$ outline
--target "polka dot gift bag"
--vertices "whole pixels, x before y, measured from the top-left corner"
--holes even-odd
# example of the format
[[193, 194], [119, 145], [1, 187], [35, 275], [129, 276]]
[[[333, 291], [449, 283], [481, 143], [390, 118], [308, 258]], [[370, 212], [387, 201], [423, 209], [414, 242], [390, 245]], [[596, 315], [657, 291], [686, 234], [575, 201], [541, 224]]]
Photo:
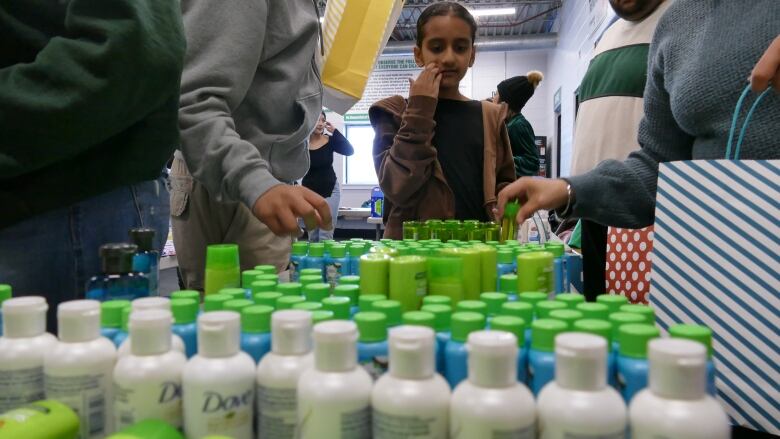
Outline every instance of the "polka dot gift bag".
[[653, 238], [653, 226], [640, 229], [627, 229], [610, 227], [607, 236], [607, 245], [605, 275], [607, 292], [611, 294], [618, 294], [627, 297], [631, 303], [637, 303], [646, 304], [650, 290], [651, 270], [651, 257]]

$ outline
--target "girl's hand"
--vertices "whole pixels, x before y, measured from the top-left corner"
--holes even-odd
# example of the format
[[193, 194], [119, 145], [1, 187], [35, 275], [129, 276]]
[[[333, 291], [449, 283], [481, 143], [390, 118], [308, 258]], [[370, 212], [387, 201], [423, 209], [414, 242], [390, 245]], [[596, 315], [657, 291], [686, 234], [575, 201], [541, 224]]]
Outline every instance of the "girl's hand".
[[775, 38], [766, 51], [757, 63], [751, 73], [750, 79], [751, 87], [754, 92], [763, 92], [770, 85], [775, 88], [775, 92], [780, 92], [780, 35]]
[[560, 179], [546, 179], [531, 177], [523, 177], [503, 189], [498, 195], [498, 203], [495, 212], [497, 221], [501, 221], [506, 203], [511, 200], [516, 199], [520, 202], [521, 206], [516, 218], [517, 223], [521, 224], [538, 210], [543, 209], [551, 210], [565, 206], [568, 200], [567, 182]]
[[433, 64], [428, 64], [415, 81], [409, 77], [410, 87], [409, 96], [427, 96], [438, 100], [439, 88], [442, 76], [438, 67]]
[[328, 133], [332, 133], [336, 130], [330, 122], [325, 122], [324, 126], [324, 130]]

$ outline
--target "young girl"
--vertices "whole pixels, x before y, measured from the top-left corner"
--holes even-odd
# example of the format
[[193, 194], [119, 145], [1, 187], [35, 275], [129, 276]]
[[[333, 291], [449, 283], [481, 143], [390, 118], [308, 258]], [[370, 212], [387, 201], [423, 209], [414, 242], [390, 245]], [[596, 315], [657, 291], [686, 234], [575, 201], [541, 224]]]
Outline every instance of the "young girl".
[[476, 57], [474, 43], [477, 26], [473, 16], [462, 6], [453, 2], [440, 2], [427, 7], [417, 21], [417, 39], [414, 53], [416, 64], [424, 69], [416, 80], [410, 80], [409, 100], [394, 96], [375, 103], [368, 113], [376, 134], [373, 149], [375, 167], [385, 198], [385, 237], [397, 239], [402, 237], [402, 221], [450, 218], [490, 221], [498, 192], [515, 179], [513, 159], [505, 124], [507, 106], [471, 100], [459, 93], [459, 84]]

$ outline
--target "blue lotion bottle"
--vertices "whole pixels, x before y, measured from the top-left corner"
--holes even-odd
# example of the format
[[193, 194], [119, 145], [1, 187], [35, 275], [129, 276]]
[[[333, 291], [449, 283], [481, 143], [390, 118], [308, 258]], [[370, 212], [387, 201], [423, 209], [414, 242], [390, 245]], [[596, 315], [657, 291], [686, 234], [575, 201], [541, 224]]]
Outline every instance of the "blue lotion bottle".
[[122, 329], [122, 312], [124, 308], [131, 306], [131, 302], [127, 300], [111, 300], [101, 303], [101, 335], [107, 338], [113, 342], [115, 337]]
[[196, 300], [189, 298], [175, 298], [170, 301], [171, 309], [174, 319], [174, 323], [172, 326], [172, 332], [180, 337], [184, 343], [185, 349], [185, 354], [188, 359], [197, 353], [197, 326], [196, 321], [199, 309], [199, 305]]
[[264, 305], [252, 305], [241, 308], [241, 324], [242, 330], [240, 342], [241, 350], [251, 356], [256, 363], [260, 361], [264, 355], [271, 351], [271, 316], [275, 308]]
[[453, 389], [462, 381], [468, 377], [466, 342], [470, 333], [484, 329], [486, 324], [486, 316], [477, 312], [454, 312], [451, 317], [451, 338], [447, 343], [445, 349], [445, 378]]
[[86, 298], [99, 301], [116, 300], [131, 300], [149, 296], [149, 282], [145, 274], [133, 272], [133, 259], [138, 247], [134, 244], [118, 243], [101, 245], [99, 250], [102, 266], [102, 274], [92, 277], [88, 282], [86, 288]]
[[[617, 355], [612, 349], [612, 324], [605, 320], [585, 318], [574, 322], [571, 330], [575, 332], [582, 332], [600, 336], [606, 339], [607, 343], [607, 381], [609, 385], [618, 390], [617, 381]], [[594, 303], [588, 303], [592, 305]]]
[[[509, 274], [515, 274], [515, 268], [513, 263], [514, 257], [514, 252], [511, 250], [498, 250], [497, 253], [497, 283], [496, 287], [498, 291], [503, 292], [507, 291], [501, 291], [501, 276]], [[513, 294], [517, 290], [512, 290]]]
[[443, 376], [446, 372], [446, 347], [451, 338], [451, 320], [452, 310], [451, 306], [443, 304], [426, 304], [421, 307], [421, 311], [431, 312], [434, 316], [434, 329], [436, 333], [437, 348], [436, 365], [437, 372]]
[[0, 336], [4, 335], [3, 334], [3, 322], [2, 307], [2, 303], [6, 300], [12, 298], [12, 289], [10, 285], [4, 284], [0, 284]]
[[290, 282], [299, 282], [300, 276], [300, 272], [305, 266], [305, 260], [308, 250], [308, 242], [299, 241], [294, 243], [293, 242], [289, 268], [289, 274]]
[[490, 330], [505, 331], [513, 334], [516, 336], [518, 343], [517, 366], [517, 381], [525, 383], [527, 378], [528, 352], [525, 346], [525, 329], [526, 323], [522, 318], [511, 316], [496, 316], [491, 321], [491, 325]]
[[371, 311], [361, 311], [354, 315], [354, 320], [358, 327], [359, 335], [357, 346], [358, 363], [376, 380], [387, 371], [388, 367], [387, 319], [384, 313]]
[[660, 337], [660, 330], [652, 325], [644, 324], [624, 324], [618, 329], [619, 345], [619, 352], [617, 360], [617, 380], [619, 389], [626, 403], [629, 404], [634, 395], [647, 387], [648, 371], [647, 347], [650, 340]]
[[325, 247], [324, 243], [310, 243], [309, 246], [308, 255], [304, 259], [304, 268], [318, 269], [323, 273], [325, 266], [325, 259], [324, 257]]
[[708, 360], [706, 365], [707, 381], [707, 391], [712, 397], [716, 396], [715, 376], [716, 372], [714, 363], [712, 359], [712, 330], [708, 327], [702, 325], [686, 324], [679, 324], [669, 327], [669, 333], [670, 337], [675, 338], [681, 338], [699, 342], [703, 344], [707, 348]]
[[567, 330], [567, 324], [563, 321], [545, 318], [535, 320], [532, 324], [532, 335], [531, 348], [528, 352], [528, 360], [527, 381], [532, 391], [536, 397], [543, 387], [555, 379], [555, 363], [554, 340], [557, 335]]
[[155, 230], [150, 228], [134, 228], [129, 231], [130, 240], [139, 248], [133, 258], [133, 266], [132, 271], [142, 273], [146, 276], [149, 282], [149, 295], [154, 296], [159, 296], [158, 286], [159, 284], [159, 252], [154, 246], [154, 242]]
[[350, 262], [346, 254], [347, 248], [345, 245], [337, 244], [333, 244], [330, 249], [330, 257], [328, 258], [325, 270], [326, 283], [330, 284], [332, 289], [339, 285], [341, 277], [349, 275]]
[[129, 332], [128, 328], [129, 320], [129, 316], [132, 310], [131, 306], [127, 306], [121, 310], [121, 326], [120, 330], [116, 332], [112, 341], [117, 348], [129, 337]]

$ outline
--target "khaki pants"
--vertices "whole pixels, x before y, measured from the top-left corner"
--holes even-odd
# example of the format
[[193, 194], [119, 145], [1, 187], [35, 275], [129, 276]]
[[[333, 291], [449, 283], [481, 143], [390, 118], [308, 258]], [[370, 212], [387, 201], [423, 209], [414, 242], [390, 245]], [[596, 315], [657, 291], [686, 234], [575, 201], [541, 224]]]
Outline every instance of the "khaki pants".
[[173, 161], [170, 178], [171, 184], [170, 196], [173, 237], [181, 276], [186, 289], [204, 290], [204, 282], [206, 247], [211, 244], [230, 243], [238, 244], [242, 271], [250, 269], [257, 265], [268, 264], [276, 266], [278, 271], [286, 270], [291, 252], [291, 238], [275, 236], [268, 227], [257, 219], [246, 206], [238, 202], [218, 202], [208, 194], [205, 188], [191, 176], [183, 160], [177, 157]]

